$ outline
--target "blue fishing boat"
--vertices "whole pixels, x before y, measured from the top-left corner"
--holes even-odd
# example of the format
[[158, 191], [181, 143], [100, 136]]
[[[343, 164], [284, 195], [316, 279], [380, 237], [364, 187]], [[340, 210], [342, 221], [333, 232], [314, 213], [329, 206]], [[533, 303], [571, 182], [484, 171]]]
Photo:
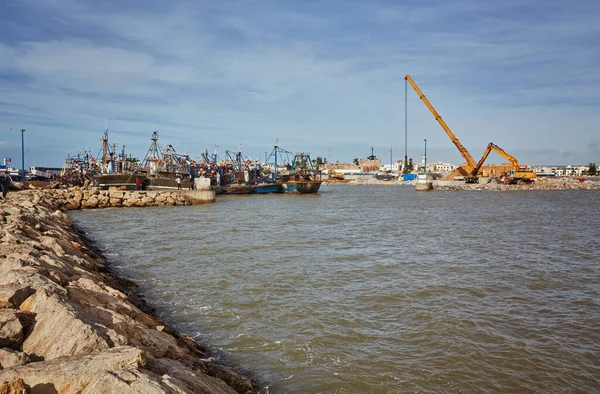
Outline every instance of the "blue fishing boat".
[[266, 183], [261, 183], [250, 186], [251, 193], [263, 194], [272, 193], [284, 193], [283, 184], [279, 182], [274, 182], [270, 183], [264, 182]]

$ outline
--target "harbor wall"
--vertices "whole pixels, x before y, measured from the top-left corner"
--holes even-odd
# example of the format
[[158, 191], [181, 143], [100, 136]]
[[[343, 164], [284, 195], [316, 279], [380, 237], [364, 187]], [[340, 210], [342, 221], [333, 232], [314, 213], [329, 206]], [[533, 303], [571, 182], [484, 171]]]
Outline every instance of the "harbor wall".
[[118, 277], [110, 271], [105, 258], [86, 238], [73, 227], [70, 217], [62, 211], [68, 209], [107, 206], [139, 206], [136, 202], [147, 205], [157, 204], [174, 205], [187, 203], [170, 192], [145, 193], [135, 192], [119, 194], [77, 190], [29, 190], [10, 193], [0, 201], [0, 392], [97, 393], [238, 393], [257, 392], [251, 380], [214, 359], [209, 352], [190, 337], [171, 328], [154, 316], [151, 309], [136, 291], [136, 284]]
[[216, 200], [216, 195], [215, 191], [211, 190], [179, 190], [174, 192], [180, 197], [183, 197], [184, 201], [191, 203], [192, 205], [210, 203], [214, 203]]
[[167, 206], [190, 205], [209, 203], [215, 203], [215, 192], [211, 190], [180, 190], [146, 191], [110, 190], [87, 189], [75, 187], [68, 189], [58, 189], [46, 190], [45, 192], [52, 197], [60, 209], [70, 210], [77, 209], [88, 209], [114, 207], [128, 207]]

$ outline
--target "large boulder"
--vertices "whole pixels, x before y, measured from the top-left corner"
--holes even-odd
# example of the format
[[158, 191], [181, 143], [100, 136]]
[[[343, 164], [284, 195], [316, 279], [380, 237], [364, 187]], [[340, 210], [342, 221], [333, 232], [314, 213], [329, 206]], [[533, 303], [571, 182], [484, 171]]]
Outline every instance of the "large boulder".
[[17, 378], [5, 383], [0, 383], [0, 394], [29, 394], [31, 391], [29, 386], [24, 383], [23, 379]]
[[0, 348], [0, 369], [11, 368], [9, 367], [24, 365], [30, 362], [29, 355], [23, 352], [18, 351], [6, 348]]
[[12, 283], [0, 285], [0, 308], [18, 308], [22, 302], [35, 292], [30, 286], [21, 284]]
[[124, 192], [115, 190], [113, 191], [111, 190], [109, 195], [111, 199], [119, 199], [119, 200], [124, 198]]
[[32, 388], [32, 392], [49, 393], [80, 393], [87, 388], [90, 382], [102, 375], [107, 371], [119, 370], [130, 366], [141, 367], [145, 366], [145, 359], [141, 350], [130, 347], [117, 347], [105, 351], [72, 357], [61, 357], [50, 361], [36, 362], [21, 366], [16, 366], [9, 369], [0, 370], [0, 382], [9, 381], [16, 378], [22, 378], [24, 382]]
[[32, 332], [23, 342], [22, 350], [30, 354], [47, 360], [65, 356], [83, 354], [106, 349], [115, 346], [127, 344], [127, 339], [104, 326], [95, 323], [89, 320], [81, 309], [73, 306], [65, 297], [48, 292], [44, 289], [40, 289], [21, 305], [21, 310], [36, 313], [36, 320]]
[[[217, 379], [198, 373], [193, 372], [183, 373], [177, 370], [178, 364], [164, 365], [157, 372], [152, 372], [142, 351], [132, 347], [124, 346], [90, 354], [71, 357], [63, 357], [49, 361], [37, 362], [0, 371], [0, 382], [21, 378], [25, 384], [31, 387], [32, 392], [86, 393], [198, 393], [231, 394], [236, 393], [233, 389]], [[173, 371], [173, 375], [166, 374]]]
[[23, 341], [24, 336], [23, 331], [23, 327], [15, 310], [9, 309], [0, 310], [0, 347], [6, 347], [14, 349], [19, 349]]
[[[201, 374], [190, 369], [178, 361], [166, 358], [155, 359], [148, 356], [147, 363], [149, 369], [160, 375], [177, 379], [185, 387], [192, 392], [209, 393], [216, 388], [219, 388], [225, 392], [229, 392], [233, 389], [222, 380], [212, 376]], [[238, 391], [239, 392], [254, 392], [250, 385], [250, 390]]]

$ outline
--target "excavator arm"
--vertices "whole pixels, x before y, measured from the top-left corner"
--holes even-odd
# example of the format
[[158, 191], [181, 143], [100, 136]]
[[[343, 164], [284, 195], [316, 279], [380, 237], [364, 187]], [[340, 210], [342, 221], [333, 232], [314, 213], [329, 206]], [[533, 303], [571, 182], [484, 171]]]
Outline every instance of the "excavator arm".
[[[475, 168], [476, 164], [474, 160], [471, 155], [463, 145], [462, 145], [454, 134], [421, 91], [411, 77], [407, 74], [404, 79], [409, 82], [420, 98], [425, 104], [438, 122], [447, 134], [458, 149], [466, 162], [466, 169], [468, 173], [472, 174]], [[476, 170], [475, 175], [476, 177]]]
[[506, 159], [511, 163], [513, 170], [511, 173], [510, 182], [513, 183], [521, 182], [528, 183], [536, 179], [536, 175], [535, 171], [527, 170], [526, 167], [521, 168], [517, 159], [513, 156], [505, 152], [503, 149], [491, 142], [490, 142], [487, 147], [482, 157], [477, 164], [474, 169], [472, 174], [476, 176], [483, 164], [492, 150]]
[[481, 158], [474, 168], [471, 175], [476, 176], [480, 169], [492, 150], [509, 161], [513, 167], [515, 171], [519, 170], [519, 164], [517, 159], [513, 156], [505, 152], [503, 149], [491, 142], [490, 142]]

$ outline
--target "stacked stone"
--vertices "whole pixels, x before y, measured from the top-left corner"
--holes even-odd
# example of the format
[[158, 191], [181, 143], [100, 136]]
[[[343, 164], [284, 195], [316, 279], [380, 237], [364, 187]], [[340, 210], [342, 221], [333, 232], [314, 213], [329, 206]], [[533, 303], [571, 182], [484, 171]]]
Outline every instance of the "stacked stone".
[[60, 207], [67, 210], [78, 209], [86, 209], [116, 207], [131, 207], [164, 206], [191, 205], [184, 198], [175, 192], [171, 191], [138, 191], [106, 190], [82, 189], [76, 187], [69, 189], [60, 189], [48, 190], [47, 193], [50, 193]]
[[[71, 219], [59, 209], [54, 191], [25, 191], [10, 194], [6, 200], [0, 200], [0, 393], [54, 392], [69, 393], [106, 393], [237, 393], [255, 392], [251, 382], [232, 369], [217, 363], [189, 336], [177, 332], [141, 309], [144, 304], [133, 292], [135, 285], [110, 273], [103, 256], [84, 242], [72, 227]], [[89, 193], [86, 197], [83, 191], [56, 193], [63, 207], [78, 201], [74, 206], [88, 204], [110, 204], [111, 193]], [[133, 199], [124, 194], [115, 196], [122, 204]], [[151, 199], [156, 203], [158, 195], [174, 200], [170, 193], [159, 193]], [[135, 202], [150, 196], [137, 192]]]
[[530, 184], [516, 185], [507, 185], [499, 183], [471, 184], [466, 184], [458, 181], [452, 184], [437, 185], [434, 180], [434, 190], [469, 190], [508, 191], [548, 190], [600, 190], [600, 182], [595, 182], [586, 180], [582, 182], [577, 179], [569, 178], [559, 178], [557, 179], [539, 180]]

